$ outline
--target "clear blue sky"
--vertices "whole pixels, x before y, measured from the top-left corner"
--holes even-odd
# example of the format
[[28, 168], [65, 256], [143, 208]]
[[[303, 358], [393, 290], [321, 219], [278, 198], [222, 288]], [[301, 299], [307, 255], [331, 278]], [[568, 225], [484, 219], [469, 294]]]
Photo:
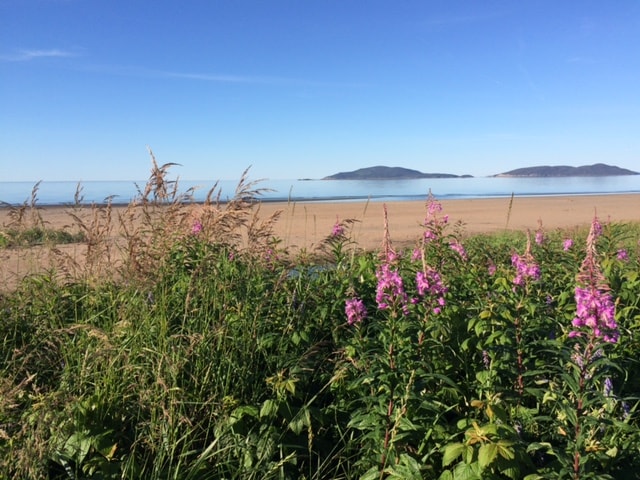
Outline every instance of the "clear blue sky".
[[485, 1], [373, 0], [0, 0], [0, 180], [141, 180], [147, 178], [150, 163], [146, 148], [151, 147], [160, 163], [181, 163], [174, 171], [186, 180], [236, 179], [250, 165], [250, 179], [318, 178], [338, 172], [376, 165], [400, 166], [424, 171], [482, 176], [533, 165], [583, 165], [602, 162], [640, 171], [640, 1], [551, 0]]

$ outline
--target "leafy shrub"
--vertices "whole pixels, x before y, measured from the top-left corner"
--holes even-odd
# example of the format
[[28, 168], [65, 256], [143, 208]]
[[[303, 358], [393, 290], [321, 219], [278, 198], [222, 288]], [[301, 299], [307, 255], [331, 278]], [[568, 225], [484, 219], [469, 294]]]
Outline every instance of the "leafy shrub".
[[543, 232], [466, 238], [450, 226], [437, 201], [429, 198], [423, 232], [413, 250], [395, 251], [388, 227], [381, 252], [362, 252], [349, 238], [350, 221], [337, 222], [316, 255], [292, 257], [269, 234], [269, 222], [262, 224], [250, 215], [245, 186], [232, 209], [214, 203], [197, 216], [179, 194], [170, 198], [164, 171], [154, 163], [154, 175], [137, 208], [138, 222], [129, 222], [123, 260], [108, 269], [106, 244], [108, 209], [92, 211], [96, 223], [85, 222], [85, 234], [94, 249], [90, 273], [61, 279], [53, 273], [28, 277], [15, 290], [0, 297], [0, 478], [276, 478], [283, 479], [422, 478], [447, 479], [638, 478], [640, 437], [638, 426], [640, 290], [636, 225], [594, 224], [590, 232]]

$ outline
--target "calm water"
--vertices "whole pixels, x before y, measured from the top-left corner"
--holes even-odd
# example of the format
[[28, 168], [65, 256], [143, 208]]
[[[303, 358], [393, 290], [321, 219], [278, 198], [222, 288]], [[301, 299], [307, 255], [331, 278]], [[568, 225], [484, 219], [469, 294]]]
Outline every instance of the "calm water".
[[[271, 201], [352, 201], [369, 199], [373, 201], [424, 200], [430, 190], [437, 199], [483, 198], [488, 197], [529, 196], [640, 193], [640, 175], [633, 176], [544, 178], [474, 178], [362, 181], [296, 180], [267, 180], [260, 182], [257, 187], [267, 189], [260, 198]], [[122, 181], [112, 182], [85, 182], [81, 184], [84, 203], [103, 203], [107, 197], [113, 196], [113, 203], [127, 203], [137, 195], [136, 183], [142, 187], [145, 182]], [[77, 182], [41, 182], [37, 194], [37, 203], [41, 205], [56, 205], [73, 203]], [[19, 204], [29, 200], [34, 184], [29, 182], [0, 182], [0, 203]], [[196, 186], [195, 199], [199, 201], [204, 199], [209, 189], [214, 186], [215, 181], [180, 181], [181, 191]], [[221, 200], [233, 197], [237, 181], [220, 181]]]

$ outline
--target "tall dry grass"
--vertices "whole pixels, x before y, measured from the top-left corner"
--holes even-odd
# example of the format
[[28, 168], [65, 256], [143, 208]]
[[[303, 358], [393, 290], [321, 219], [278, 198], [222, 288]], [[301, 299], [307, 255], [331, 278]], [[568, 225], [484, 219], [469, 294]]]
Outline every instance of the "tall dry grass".
[[263, 217], [258, 200], [267, 189], [259, 187], [261, 180], [248, 180], [248, 169], [243, 172], [231, 199], [223, 199], [217, 182], [210, 188], [203, 202], [195, 202], [193, 188], [181, 192], [179, 180], [170, 176], [174, 162], [158, 165], [154, 153], [149, 149], [151, 161], [150, 176], [144, 185], [136, 185], [137, 195], [123, 209], [113, 205], [113, 197], [108, 197], [101, 204], [85, 203], [81, 184], [77, 187], [73, 203], [65, 210], [70, 222], [62, 228], [68, 241], [59, 242], [44, 218], [37, 195], [40, 182], [35, 185], [29, 199], [19, 206], [7, 205], [7, 220], [0, 229], [0, 233], [7, 232], [24, 237], [30, 232], [40, 232], [47, 240], [37, 244], [27, 242], [9, 249], [0, 250], [5, 266], [2, 271], [0, 290], [12, 289], [25, 277], [46, 272], [65, 282], [137, 281], [152, 280], [164, 263], [173, 246], [180, 240], [195, 234], [212, 243], [224, 245], [239, 252], [249, 252], [258, 256], [278, 246], [272, 229], [282, 211]]

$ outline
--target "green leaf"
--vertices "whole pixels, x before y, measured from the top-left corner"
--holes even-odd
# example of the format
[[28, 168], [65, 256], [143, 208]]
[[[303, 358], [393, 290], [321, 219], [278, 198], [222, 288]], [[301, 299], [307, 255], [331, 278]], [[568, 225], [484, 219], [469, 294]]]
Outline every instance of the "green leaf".
[[289, 424], [289, 428], [297, 435], [299, 435], [305, 427], [309, 428], [310, 424], [310, 417], [309, 410], [304, 406], [294, 417]]
[[454, 480], [482, 480], [481, 471], [477, 463], [465, 464], [467, 463], [463, 463], [457, 465], [454, 469]]
[[95, 437], [93, 443], [95, 450], [99, 452], [102, 456], [110, 460], [112, 459], [117, 449], [117, 442], [114, 442], [112, 437], [113, 431], [108, 429], [107, 431]]
[[399, 480], [419, 480], [423, 479], [420, 468], [420, 465], [416, 459], [406, 454], [400, 454], [400, 463], [384, 470], [389, 475], [387, 478]]
[[288, 378], [284, 383], [284, 386], [285, 390], [286, 390], [293, 395], [295, 395], [295, 386], [297, 382], [297, 379], [292, 378]]
[[484, 469], [493, 462], [496, 457], [498, 453], [498, 446], [493, 443], [488, 443], [483, 445], [479, 448], [478, 455], [478, 463], [481, 469]]
[[272, 418], [276, 416], [279, 406], [278, 401], [271, 399], [267, 399], [263, 404], [260, 411], [260, 418], [264, 418], [267, 417]]
[[520, 476], [520, 469], [515, 465], [511, 465], [501, 470], [501, 473], [505, 476], [513, 480], [517, 480]]
[[476, 378], [478, 382], [482, 385], [483, 385], [489, 381], [492, 377], [492, 372], [487, 370], [480, 370], [476, 372]]
[[444, 447], [443, 457], [442, 462], [443, 467], [445, 467], [452, 463], [455, 459], [462, 455], [466, 447], [463, 443], [452, 443], [454, 444], [449, 444]]
[[69, 456], [67, 457], [81, 463], [84, 459], [90, 450], [91, 444], [91, 437], [89, 437], [83, 432], [76, 432], [70, 436], [68, 440], [65, 443], [64, 450]]
[[371, 467], [365, 474], [360, 477], [360, 480], [376, 480], [380, 478], [380, 471], [379, 473], [378, 467]]
[[617, 456], [618, 452], [618, 448], [615, 446], [606, 451], [606, 455], [611, 458], [615, 458]]
[[398, 431], [404, 432], [413, 431], [417, 431], [419, 430], [419, 426], [412, 422], [409, 418], [405, 417], [401, 417], [396, 427]]
[[498, 450], [498, 454], [503, 458], [509, 460], [514, 460], [515, 456], [514, 450], [512, 446], [512, 442], [504, 440], [499, 440], [496, 446]]
[[258, 416], [258, 409], [254, 406], [245, 405], [247, 406], [241, 406], [233, 410], [231, 414], [229, 423], [232, 424], [246, 416], [249, 416], [254, 418]]
[[536, 452], [542, 450], [545, 454], [554, 455], [555, 457], [555, 453], [553, 450], [553, 446], [548, 442], [535, 442], [528, 445], [526, 450], [528, 454], [529, 453]]

